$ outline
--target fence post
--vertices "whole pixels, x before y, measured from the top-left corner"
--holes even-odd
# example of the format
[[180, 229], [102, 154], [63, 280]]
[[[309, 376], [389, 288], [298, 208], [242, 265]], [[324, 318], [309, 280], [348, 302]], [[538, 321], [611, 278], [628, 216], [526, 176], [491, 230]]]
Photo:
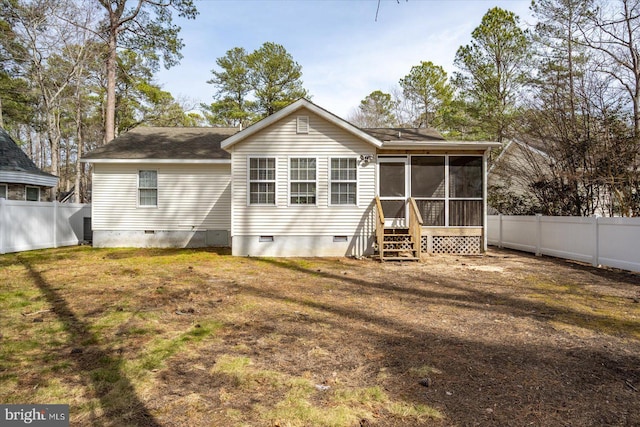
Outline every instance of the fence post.
[[8, 228], [5, 211], [6, 211], [6, 198], [0, 198], [0, 254], [5, 254], [5, 237], [6, 229]]
[[500, 213], [498, 216], [499, 224], [499, 230], [498, 247], [501, 248], [503, 247], [503, 214]]
[[53, 225], [52, 223], [53, 229], [53, 247], [56, 248], [58, 247], [57, 236], [57, 229], [58, 207], [58, 202], [54, 200], [52, 205], [53, 211]]
[[593, 219], [594, 246], [594, 252], [592, 264], [594, 267], [598, 267], [600, 263], [599, 262], [599, 216], [596, 214], [594, 214]]
[[542, 214], [536, 214], [536, 250], [535, 254], [536, 256], [540, 256], [542, 255], [541, 251], [542, 229]]

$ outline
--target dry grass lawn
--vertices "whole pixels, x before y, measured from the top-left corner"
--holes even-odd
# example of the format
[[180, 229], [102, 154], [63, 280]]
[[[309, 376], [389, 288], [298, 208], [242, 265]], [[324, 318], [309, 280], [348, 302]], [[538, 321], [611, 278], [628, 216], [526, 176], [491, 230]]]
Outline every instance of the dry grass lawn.
[[131, 426], [527, 426], [640, 426], [640, 275], [591, 267], [565, 261], [494, 250], [481, 257], [428, 256], [422, 263], [401, 264], [349, 259], [267, 259], [230, 257], [226, 252], [206, 250], [102, 249], [78, 247], [0, 255], [0, 403], [69, 403], [72, 425]]

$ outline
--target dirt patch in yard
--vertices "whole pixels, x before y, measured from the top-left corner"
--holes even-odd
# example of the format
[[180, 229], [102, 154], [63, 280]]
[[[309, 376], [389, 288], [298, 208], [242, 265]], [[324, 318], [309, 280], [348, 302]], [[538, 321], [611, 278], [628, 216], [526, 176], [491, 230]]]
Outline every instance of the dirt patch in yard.
[[70, 403], [73, 424], [190, 426], [194, 425], [239, 426], [457, 426], [640, 425], [640, 275], [503, 250], [476, 257], [428, 256], [420, 263], [380, 263], [366, 259], [268, 259], [231, 257], [222, 252], [135, 249], [103, 250], [72, 248], [1, 256], [0, 319], [4, 327], [0, 336], [0, 403]]

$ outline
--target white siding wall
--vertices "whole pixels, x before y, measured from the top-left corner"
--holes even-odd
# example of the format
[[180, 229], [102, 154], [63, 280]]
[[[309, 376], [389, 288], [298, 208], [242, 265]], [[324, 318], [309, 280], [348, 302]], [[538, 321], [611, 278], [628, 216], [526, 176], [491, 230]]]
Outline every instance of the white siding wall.
[[[231, 197], [230, 164], [108, 164], [98, 163], [94, 165], [93, 180], [92, 209], [93, 230], [127, 231], [146, 230], [173, 231], [214, 230], [230, 230], [230, 201]], [[157, 170], [158, 200], [158, 207], [138, 207], [137, 179], [139, 170]]]
[[[330, 206], [329, 175], [330, 158], [341, 157], [359, 157], [363, 154], [375, 154], [375, 147], [306, 110], [301, 110], [284, 118], [258, 133], [236, 144], [232, 150], [233, 193], [232, 230], [234, 255], [272, 255], [277, 256], [312, 255], [360, 255], [369, 248], [369, 240], [375, 229], [373, 213], [373, 201], [375, 194], [375, 162], [365, 165], [358, 163], [357, 175], [358, 179], [357, 190], [358, 206]], [[248, 206], [247, 192], [248, 188], [247, 170], [248, 157], [276, 157], [276, 206]], [[313, 206], [289, 206], [289, 161], [291, 157], [317, 157], [317, 204]], [[296, 134], [296, 119], [298, 115], [309, 116], [309, 134]], [[295, 244], [296, 238], [307, 242], [310, 236], [325, 237], [318, 240], [318, 247], [303, 250]], [[257, 252], [254, 244], [261, 235], [276, 236], [275, 244], [260, 244]], [[327, 239], [328, 236], [348, 236], [348, 244], [333, 244], [333, 238]], [[287, 245], [278, 244], [278, 236], [287, 236]], [[328, 241], [331, 248], [324, 248], [320, 241]], [[270, 251], [269, 246], [279, 249]]]

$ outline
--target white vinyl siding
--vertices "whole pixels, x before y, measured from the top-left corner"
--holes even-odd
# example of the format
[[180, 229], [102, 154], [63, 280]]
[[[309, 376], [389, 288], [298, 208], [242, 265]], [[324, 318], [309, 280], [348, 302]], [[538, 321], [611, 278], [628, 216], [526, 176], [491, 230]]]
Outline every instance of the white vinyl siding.
[[315, 205], [317, 197], [317, 177], [316, 170], [317, 160], [314, 158], [290, 158], [289, 163], [290, 192], [289, 199], [291, 205]]
[[150, 164], [149, 169], [157, 170], [157, 183], [160, 193], [160, 203], [156, 209], [138, 209], [138, 177], [139, 167], [134, 164], [98, 164], [94, 164], [93, 181], [92, 214], [93, 230], [169, 230], [187, 231], [210, 230], [230, 230], [231, 193], [230, 164]]
[[[366, 164], [357, 162], [357, 205], [346, 205], [334, 206], [330, 203], [329, 174], [331, 158], [358, 158], [362, 155], [375, 155], [377, 148], [309, 111], [309, 134], [297, 134], [297, 113], [288, 116], [233, 146], [232, 153], [232, 170], [234, 185], [232, 197], [233, 209], [232, 216], [233, 220], [232, 235], [251, 236], [274, 235], [277, 241], [279, 235], [297, 236], [302, 235], [368, 235], [374, 226], [372, 205], [375, 195], [375, 166], [373, 162]], [[248, 178], [247, 157], [272, 157], [276, 158], [276, 201], [274, 206], [247, 206], [247, 186], [238, 183], [246, 183]], [[316, 159], [316, 206], [290, 204], [290, 179], [289, 166], [290, 158], [312, 157]]]
[[157, 207], [158, 203], [157, 170], [140, 170], [138, 174], [138, 194], [139, 196], [138, 203], [140, 207]]

